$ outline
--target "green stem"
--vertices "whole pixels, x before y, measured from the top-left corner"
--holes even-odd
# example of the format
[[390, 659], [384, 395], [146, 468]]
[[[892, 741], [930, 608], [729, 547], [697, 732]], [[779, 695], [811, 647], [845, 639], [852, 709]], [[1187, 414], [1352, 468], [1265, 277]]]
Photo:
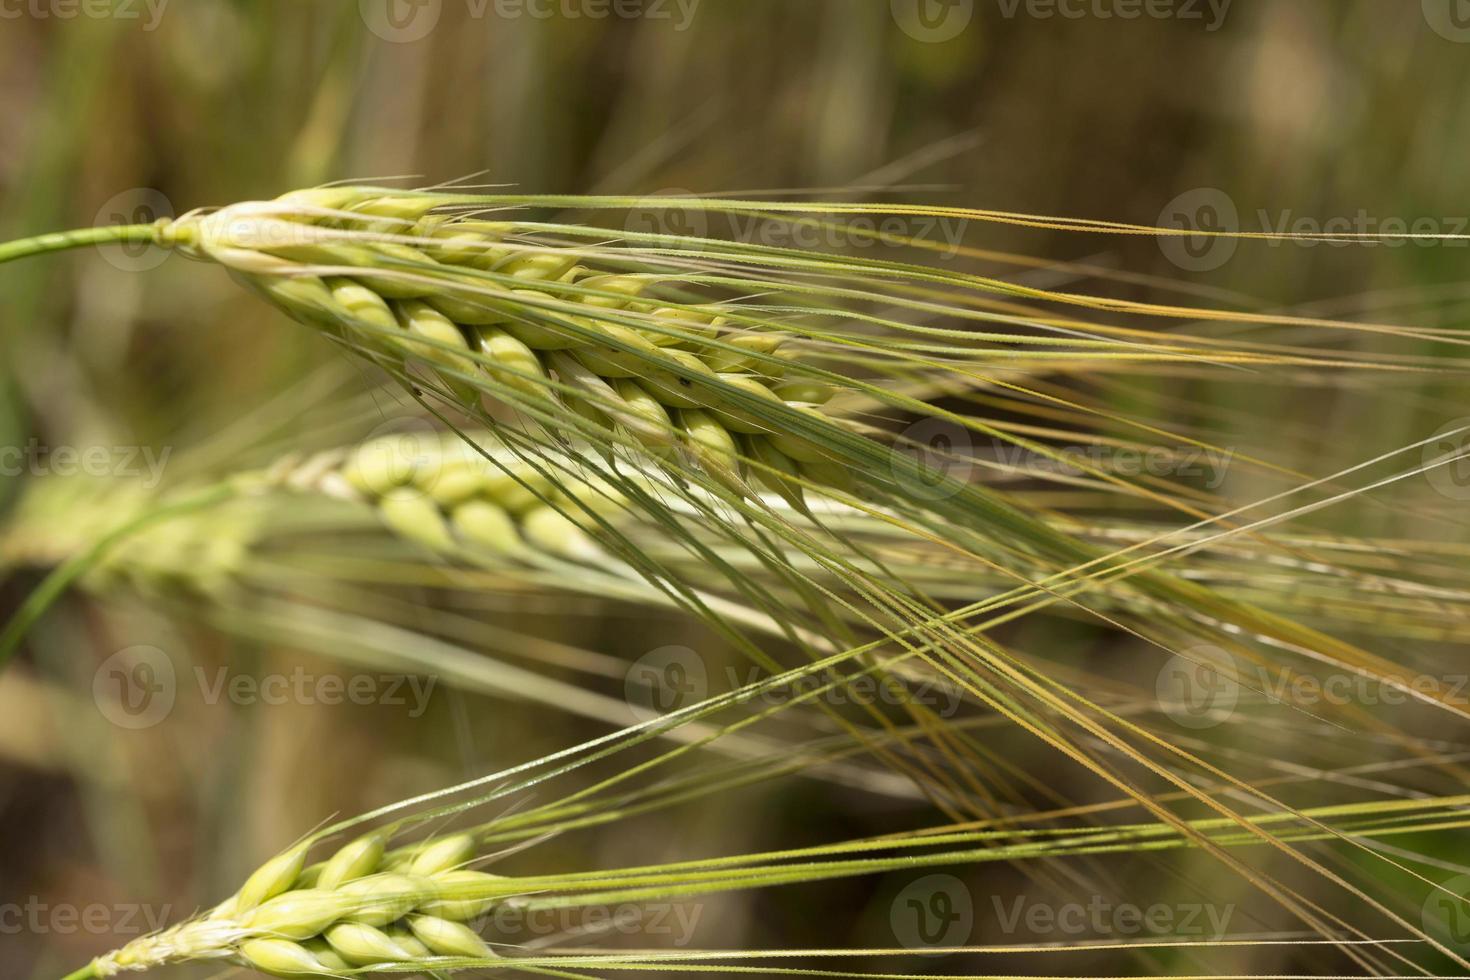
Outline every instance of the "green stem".
[[62, 980], [97, 980], [101, 976], [97, 971], [95, 961], [94, 962], [65, 976]]
[[25, 257], [91, 245], [128, 242], [157, 244], [160, 227], [158, 223], [133, 225], [110, 225], [41, 235], [0, 243], [0, 264]]

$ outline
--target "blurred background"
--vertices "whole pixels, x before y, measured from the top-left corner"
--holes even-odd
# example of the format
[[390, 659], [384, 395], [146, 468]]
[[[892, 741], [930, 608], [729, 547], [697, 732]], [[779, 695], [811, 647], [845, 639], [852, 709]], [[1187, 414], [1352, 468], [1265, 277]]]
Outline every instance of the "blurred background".
[[[1315, 230], [1467, 232], [1464, 162], [1470, 155], [1470, 14], [1462, 0], [1175, 1], [1139, 9], [1121, 0], [361, 0], [152, 0], [91, 4], [30, 0], [0, 6], [0, 239], [98, 223], [135, 222], [341, 179], [465, 180], [549, 193], [734, 193], [850, 200], [893, 192], [908, 200], [1178, 227], [1250, 231]], [[259, 859], [319, 822], [531, 758], [608, 730], [543, 707], [438, 690], [408, 705], [207, 704], [184, 695], [158, 723], [130, 730], [101, 715], [91, 693], [102, 664], [118, 649], [151, 644], [205, 677], [227, 662], [253, 672], [335, 669], [303, 651], [233, 638], [138, 601], [99, 606], [73, 597], [43, 621], [19, 662], [0, 676], [0, 904], [0, 973], [51, 978], [143, 930], [223, 897]], [[276, 393], [323, 383], [341, 400], [378, 385], [328, 344], [243, 293], [222, 272], [152, 251], [91, 250], [0, 268], [0, 444], [133, 446], [182, 458]], [[1091, 236], [987, 225], [963, 229], [966, 244], [1043, 259], [1035, 268], [974, 264], [1025, 282], [1113, 294], [1441, 325], [1463, 322], [1465, 242], [1368, 247]], [[663, 815], [567, 843], [557, 859], [570, 868], [667, 860], [880, 832], [910, 811], [798, 782]], [[703, 946], [894, 944], [888, 913], [909, 878], [885, 882], [706, 902], [694, 942]], [[1258, 394], [1284, 422], [1271, 447], [1319, 473], [1362, 457], [1364, 442], [1401, 446], [1422, 437], [1452, 391], [1431, 382], [1369, 418], [1331, 390], [1270, 388]], [[631, 661], [655, 647], [684, 643], [718, 664], [735, 663], [708, 634], [680, 620], [578, 599], [522, 597], [484, 605], [497, 624]], [[996, 919], [980, 877], [970, 881], [976, 942], [995, 937]], [[331, 399], [280, 428], [324, 440]], [[0, 609], [11, 610], [39, 578], [26, 572], [0, 582]], [[1292, 419], [1330, 420], [1330, 440], [1308, 426], [1294, 445]], [[6, 473], [0, 507], [10, 507], [26, 476]], [[1180, 394], [1204, 402], [1225, 397], [1204, 382]], [[1092, 278], [1063, 263], [1079, 263], [1128, 275]]]

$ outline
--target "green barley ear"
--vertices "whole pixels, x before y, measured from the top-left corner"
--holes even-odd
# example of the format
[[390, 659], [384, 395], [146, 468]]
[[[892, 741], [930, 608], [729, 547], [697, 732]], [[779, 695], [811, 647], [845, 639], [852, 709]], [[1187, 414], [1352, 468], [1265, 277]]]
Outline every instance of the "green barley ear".
[[439, 955], [472, 958], [485, 958], [495, 955], [478, 933], [461, 923], [429, 915], [417, 915], [408, 917], [408, 924], [414, 935], [428, 948]]
[[450, 551], [455, 546], [452, 534], [438, 506], [430, 496], [417, 488], [401, 487], [390, 491], [378, 501], [379, 512], [384, 522], [394, 531], [411, 540], [419, 541], [435, 551]]
[[239, 952], [240, 956], [250, 967], [272, 976], [283, 977], [310, 977], [330, 976], [335, 972], [332, 965], [320, 958], [309, 948], [298, 943], [282, 939], [256, 939], [242, 943]]
[[241, 925], [250, 931], [264, 936], [294, 940], [303, 940], [311, 937], [352, 910], [353, 904], [351, 897], [324, 887], [288, 891], [264, 902], [240, 918]]
[[465, 892], [484, 888], [496, 880], [497, 876], [470, 870], [449, 870], [434, 876], [433, 883], [438, 894], [420, 907], [422, 911], [440, 917], [457, 921], [472, 920], [484, 915], [495, 905], [495, 899], [458, 897]]
[[461, 867], [475, 855], [477, 848], [475, 838], [469, 834], [460, 834], [434, 840], [416, 851], [408, 864], [407, 873], [415, 875], [428, 876]]
[[344, 917], [349, 920], [375, 926], [385, 925], [412, 911], [426, 892], [433, 889], [424, 879], [395, 873], [382, 873], [350, 881], [339, 887], [339, 891], [354, 897], [353, 909]]
[[[287, 314], [353, 346], [397, 374], [414, 367], [443, 386], [437, 390], [474, 411], [482, 397], [516, 410], [552, 431], [590, 421], [592, 428], [578, 429], [604, 452], [630, 440], [677, 466], [700, 465], [735, 495], [751, 494], [737, 436], [759, 444], [782, 432], [788, 443], [808, 440], [782, 423], [792, 409], [825, 401], [831, 372], [798, 356], [812, 345], [785, 315], [772, 315], [757, 305], [741, 306], [737, 287], [685, 260], [634, 244], [625, 250], [557, 241], [537, 240], [546, 230], [532, 223], [474, 221], [448, 213], [474, 204], [478, 197], [352, 187], [294, 191], [274, 201], [244, 203], [186, 216], [157, 230], [156, 243], [223, 266]], [[763, 267], [762, 259], [789, 259], [755, 249], [748, 256], [754, 276], [775, 275], [768, 291], [781, 294], [784, 270]], [[782, 450], [809, 479], [805, 463], [828, 459], [830, 448], [812, 446], [804, 455]], [[692, 238], [687, 245], [697, 256], [710, 245]]]
[[382, 834], [374, 833], [357, 839], [343, 846], [327, 862], [317, 879], [317, 888], [334, 889], [348, 881], [364, 877], [378, 870], [385, 850], [385, 839]]
[[302, 843], [276, 856], [255, 871], [241, 888], [234, 901], [235, 912], [244, 912], [252, 909], [269, 899], [289, 889], [300, 876], [310, 844]]
[[389, 935], [380, 929], [363, 922], [341, 922], [327, 929], [324, 935], [331, 947], [349, 963], [356, 966], [365, 966], [378, 963], [410, 961], [413, 957], [412, 951], [399, 944]]

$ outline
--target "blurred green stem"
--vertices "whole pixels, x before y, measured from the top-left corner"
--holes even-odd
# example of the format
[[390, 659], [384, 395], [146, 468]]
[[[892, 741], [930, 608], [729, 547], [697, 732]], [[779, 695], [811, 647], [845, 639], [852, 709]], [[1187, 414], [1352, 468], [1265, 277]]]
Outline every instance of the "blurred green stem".
[[100, 976], [97, 970], [94, 962], [67, 975], [61, 980], [97, 980]]
[[226, 483], [212, 486], [197, 494], [148, 512], [120, 526], [97, 540], [92, 546], [54, 569], [28, 597], [0, 634], [0, 669], [9, 660], [30, 628], [73, 582], [94, 566], [111, 548], [129, 536], [156, 522], [184, 513], [214, 505], [238, 493], [234, 485]]
[[161, 225], [154, 223], [138, 225], [115, 225], [81, 229], [57, 233], [49, 233], [0, 244], [0, 264], [25, 257], [90, 245], [130, 242], [135, 243], [156, 243]]

